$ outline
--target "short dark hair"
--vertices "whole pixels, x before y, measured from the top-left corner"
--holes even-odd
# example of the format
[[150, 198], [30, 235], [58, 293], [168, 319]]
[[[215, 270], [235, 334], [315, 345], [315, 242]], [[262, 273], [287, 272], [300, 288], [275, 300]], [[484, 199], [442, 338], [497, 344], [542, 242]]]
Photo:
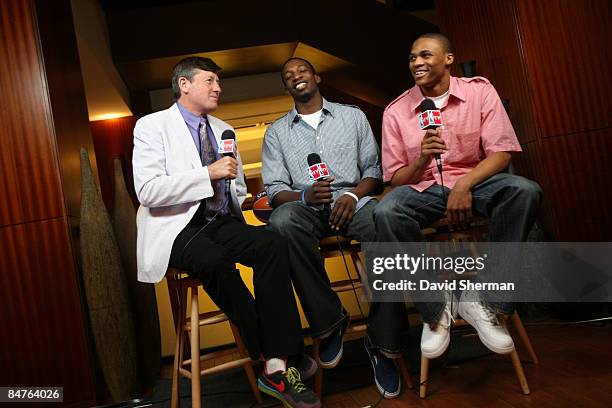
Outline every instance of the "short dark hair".
[[184, 77], [191, 81], [192, 81], [196, 70], [198, 69], [215, 73], [219, 72], [221, 69], [212, 59], [204, 57], [192, 56], [193, 57], [188, 57], [181, 60], [174, 66], [172, 73], [172, 82], [173, 96], [175, 100], [179, 99], [181, 95], [179, 85], [179, 78]]
[[281, 71], [280, 73], [283, 84], [285, 84], [284, 74], [283, 76], [285, 66], [291, 61], [294, 60], [299, 60], [304, 62], [309, 67], [313, 74], [314, 76], [316, 73], [316, 71], [313, 65], [307, 60], [303, 58], [299, 57], [291, 57], [284, 62], [282, 66]]
[[443, 48], [446, 53], [452, 53], [452, 45], [449, 39], [444, 35], [440, 33], [434, 33], [436, 32], [432, 33], [427, 33], [420, 35], [417, 39], [417, 40], [423, 38], [428, 38], [436, 40], [441, 44]]

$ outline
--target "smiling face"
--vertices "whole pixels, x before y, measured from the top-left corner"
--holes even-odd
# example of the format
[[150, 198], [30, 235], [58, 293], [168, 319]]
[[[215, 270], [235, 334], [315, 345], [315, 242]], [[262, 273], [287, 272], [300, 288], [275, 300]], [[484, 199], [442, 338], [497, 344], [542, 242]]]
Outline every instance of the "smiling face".
[[442, 94], [447, 91], [450, 78], [450, 67], [454, 59], [454, 55], [446, 50], [443, 45], [438, 39], [423, 37], [416, 40], [413, 44], [409, 59], [410, 60], [409, 67], [416, 84], [420, 87], [427, 96], [439, 96], [434, 93]]
[[307, 102], [318, 93], [318, 85], [321, 80], [319, 76], [313, 72], [312, 68], [306, 61], [299, 59], [290, 59], [284, 66], [281, 74], [284, 82], [286, 91], [292, 96], [294, 100], [301, 102]]
[[181, 95], [179, 102], [188, 109], [194, 113], [200, 115], [211, 113], [218, 108], [219, 98], [221, 90], [219, 79], [216, 73], [199, 69], [196, 69], [191, 81], [185, 77], [180, 77], [178, 83], [181, 91]]

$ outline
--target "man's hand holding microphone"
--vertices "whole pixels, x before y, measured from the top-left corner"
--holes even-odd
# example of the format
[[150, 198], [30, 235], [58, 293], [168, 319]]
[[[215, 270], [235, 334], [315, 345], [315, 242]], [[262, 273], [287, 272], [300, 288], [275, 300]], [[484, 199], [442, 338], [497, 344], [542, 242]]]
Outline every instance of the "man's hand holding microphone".
[[208, 170], [211, 181], [215, 181], [221, 179], [234, 179], [237, 177], [238, 161], [233, 157], [223, 157], [208, 166]]
[[316, 153], [312, 153], [308, 156], [309, 174], [310, 178], [314, 180], [313, 184], [304, 192], [303, 201], [308, 205], [323, 205], [325, 209], [330, 212], [330, 227], [335, 231], [339, 231], [345, 226], [349, 224], [354, 214], [357, 202], [354, 195], [348, 194], [344, 194], [337, 199], [333, 209], [330, 211], [330, 204], [333, 202], [331, 184], [334, 180], [334, 176], [330, 176], [326, 165]]

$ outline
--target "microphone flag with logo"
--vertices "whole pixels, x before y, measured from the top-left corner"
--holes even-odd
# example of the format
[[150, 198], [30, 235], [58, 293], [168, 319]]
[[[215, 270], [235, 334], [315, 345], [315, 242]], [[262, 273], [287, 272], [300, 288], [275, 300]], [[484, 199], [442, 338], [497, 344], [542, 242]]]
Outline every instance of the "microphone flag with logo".
[[312, 153], [307, 156], [309, 179], [312, 181], [317, 181], [329, 177], [330, 174], [327, 165], [321, 161], [321, 159], [319, 155], [315, 153]]
[[223, 156], [230, 156], [235, 157], [236, 153], [236, 149], [235, 134], [232, 130], [226, 129], [222, 134], [221, 138], [221, 142], [218, 149], [218, 153]]

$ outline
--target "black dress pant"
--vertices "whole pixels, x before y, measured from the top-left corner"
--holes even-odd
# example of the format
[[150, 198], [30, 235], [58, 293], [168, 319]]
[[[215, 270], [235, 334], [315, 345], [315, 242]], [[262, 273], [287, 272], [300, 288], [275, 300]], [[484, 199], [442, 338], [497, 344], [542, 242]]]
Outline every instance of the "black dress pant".
[[[170, 266], [186, 271], [189, 275], [200, 279], [204, 288], [211, 298], [238, 328], [252, 359], [259, 359], [262, 354], [266, 358], [290, 356], [300, 354], [303, 348], [303, 340], [299, 315], [291, 283], [287, 243], [280, 235], [262, 228], [248, 225], [229, 215], [225, 215], [214, 220], [202, 230], [207, 221], [194, 218], [179, 234], [174, 242], [170, 259]], [[244, 283], [235, 265], [236, 262], [253, 268], [254, 298]]]

